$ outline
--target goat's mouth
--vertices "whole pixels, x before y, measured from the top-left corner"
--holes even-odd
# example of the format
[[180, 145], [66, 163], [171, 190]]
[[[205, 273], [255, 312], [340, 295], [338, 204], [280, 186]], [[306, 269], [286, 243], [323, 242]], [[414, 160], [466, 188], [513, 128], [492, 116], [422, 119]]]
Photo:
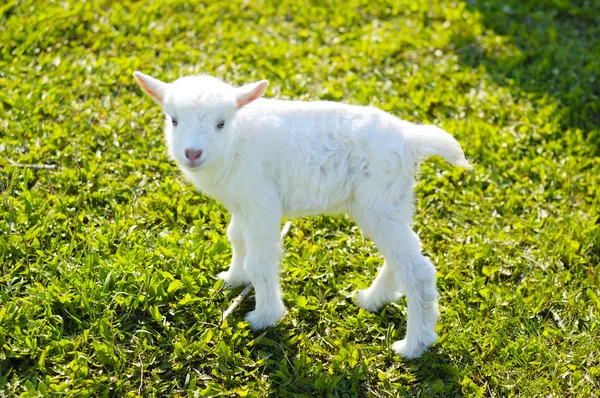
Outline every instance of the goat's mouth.
[[206, 159], [206, 156], [205, 156], [197, 163], [193, 163], [191, 164], [186, 162], [184, 165], [185, 168], [191, 171], [196, 171], [200, 169], [204, 163]]

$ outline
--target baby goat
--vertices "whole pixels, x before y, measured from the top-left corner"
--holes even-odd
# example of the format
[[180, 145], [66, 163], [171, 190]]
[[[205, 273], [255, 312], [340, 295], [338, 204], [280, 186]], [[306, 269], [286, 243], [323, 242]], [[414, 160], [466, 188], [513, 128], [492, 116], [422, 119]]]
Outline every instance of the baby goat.
[[265, 80], [235, 88], [211, 76], [188, 76], [169, 84], [135, 71], [134, 76], [142, 89], [162, 107], [166, 115], [165, 134], [169, 152], [187, 178], [201, 191], [221, 202], [232, 214], [227, 233], [233, 252], [230, 269], [217, 275], [231, 287], [251, 283], [256, 292], [256, 308], [245, 316], [253, 329], [261, 329], [276, 323], [285, 313], [278, 277], [279, 248], [278, 239], [282, 219], [312, 215], [348, 213], [361, 228], [364, 234], [373, 240], [386, 260], [370, 288], [358, 292], [356, 300], [360, 307], [372, 312], [405, 294], [408, 302], [408, 319], [406, 338], [393, 344], [394, 352], [406, 358], [418, 357], [437, 340], [435, 326], [439, 314], [437, 308], [436, 271], [430, 260], [421, 254], [420, 239], [410, 228], [415, 208], [413, 195], [414, 175], [419, 163], [429, 155], [439, 155], [455, 166], [470, 167], [460, 145], [454, 138], [440, 128], [403, 121], [379, 109], [331, 102], [308, 102], [261, 99], [269, 83]]

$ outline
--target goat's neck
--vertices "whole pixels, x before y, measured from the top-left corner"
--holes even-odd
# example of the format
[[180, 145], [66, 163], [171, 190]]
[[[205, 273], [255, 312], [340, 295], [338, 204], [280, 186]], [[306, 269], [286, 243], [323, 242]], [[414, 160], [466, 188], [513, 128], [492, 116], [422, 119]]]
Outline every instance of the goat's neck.
[[194, 185], [198, 190], [222, 203], [228, 208], [234, 203], [228, 203], [237, 195], [232, 195], [229, 191], [235, 187], [235, 169], [237, 161], [239, 157], [238, 150], [238, 141], [231, 144], [228, 155], [222, 157], [216, 162], [212, 164], [208, 168], [197, 171], [199, 172], [191, 173], [184, 170], [184, 174]]

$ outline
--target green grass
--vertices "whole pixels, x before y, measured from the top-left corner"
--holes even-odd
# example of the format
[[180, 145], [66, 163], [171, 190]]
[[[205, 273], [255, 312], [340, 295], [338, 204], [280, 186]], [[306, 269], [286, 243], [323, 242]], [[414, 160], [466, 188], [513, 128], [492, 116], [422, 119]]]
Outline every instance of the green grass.
[[[215, 0], [201, 4], [190, 0], [125, 2], [95, 1], [17, 1], [0, 4], [0, 396], [154, 396], [400, 396], [594, 396], [600, 387], [600, 7], [596, 0], [428, 0], [325, 2]], [[439, 124], [458, 138], [475, 167], [471, 173], [449, 167], [437, 158], [424, 164], [417, 189], [419, 199], [415, 227], [439, 273], [440, 308], [439, 341], [424, 357], [409, 362], [394, 355], [388, 346], [405, 334], [406, 302], [388, 305], [380, 314], [368, 314], [351, 303], [352, 291], [369, 285], [383, 260], [348, 218], [320, 217], [295, 221], [282, 262], [282, 282], [289, 313], [272, 329], [254, 334], [242, 316], [254, 306], [248, 299], [222, 327], [215, 325], [235, 294], [223, 290], [213, 275], [227, 267], [231, 253], [225, 235], [229, 215], [222, 206], [190, 188], [165, 154], [160, 111], [137, 87], [130, 73], [138, 69], [167, 81], [198, 71], [213, 74], [238, 85], [261, 77], [271, 80], [268, 96], [310, 100], [325, 99], [377, 106], [410, 121]], [[56, 170], [37, 170], [12, 166], [8, 162], [55, 164]]]

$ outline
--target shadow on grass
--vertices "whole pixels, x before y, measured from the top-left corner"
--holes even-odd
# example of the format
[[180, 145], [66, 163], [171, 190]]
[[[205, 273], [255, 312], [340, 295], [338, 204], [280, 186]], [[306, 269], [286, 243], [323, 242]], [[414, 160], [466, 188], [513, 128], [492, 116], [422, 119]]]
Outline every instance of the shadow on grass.
[[548, 98], [557, 102], [558, 108], [557, 120], [559, 125], [555, 134], [560, 134], [568, 128], [581, 128], [593, 144], [600, 145], [600, 134], [597, 129], [600, 122], [600, 45], [600, 3], [594, 0], [467, 0], [467, 10], [480, 16], [480, 20], [486, 28], [507, 39], [508, 52], [498, 50], [498, 44], [481, 38], [468, 31], [456, 38], [459, 57], [463, 63], [475, 67], [482, 66], [497, 84], [514, 88], [522, 91], [522, 95], [534, 100]]
[[[419, 358], [412, 360], [405, 360], [393, 354], [386, 341], [377, 339], [376, 335], [370, 330], [372, 325], [392, 332], [400, 325], [399, 334], [405, 334], [405, 317], [392, 307], [388, 307], [381, 313], [370, 316], [373, 325], [366, 324], [353, 332], [348, 340], [333, 333], [332, 339], [347, 340], [339, 346], [330, 345], [324, 340], [322, 331], [318, 330], [323, 319], [319, 319], [318, 311], [312, 311], [300, 320], [308, 325], [315, 325], [313, 330], [305, 330], [300, 326], [293, 330], [282, 324], [255, 334], [253, 344], [255, 348], [252, 353], [254, 361], [265, 360], [262, 376], [270, 380], [269, 395], [277, 396], [312, 397], [316, 396], [347, 397], [381, 396], [380, 391], [395, 391], [396, 396], [413, 396], [417, 390], [428, 396], [443, 396], [460, 395], [463, 389], [462, 382], [465, 363], [458, 363], [447, 355], [437, 344]], [[303, 340], [297, 338], [300, 333], [311, 339], [320, 339], [327, 352], [320, 353], [305, 349]], [[345, 349], [348, 353], [354, 347], [361, 349], [360, 358], [354, 363], [340, 360], [340, 352]], [[254, 304], [251, 300], [242, 304], [236, 317], [242, 319], [244, 313], [253, 309]], [[321, 357], [323, 361], [314, 366], [316, 357]], [[375, 366], [373, 355], [379, 357]], [[391, 373], [394, 381], [387, 380]], [[394, 341], [390, 335], [389, 346]]]
[[[297, 366], [294, 359], [300, 357], [297, 346], [286, 344], [284, 333], [274, 330], [259, 338], [257, 344], [267, 349], [274, 360], [269, 378], [272, 382], [271, 389], [272, 396], [302, 396], [306, 397], [319, 396], [351, 397], [378, 396], [378, 390], [384, 387], [386, 391], [395, 388], [399, 396], [408, 396], [414, 393], [416, 384], [419, 391], [429, 396], [452, 395], [460, 394], [462, 390], [461, 377], [462, 365], [455, 363], [446, 353], [433, 351], [413, 360], [405, 360], [395, 357], [386, 360], [385, 369], [371, 368], [360, 361], [353, 367], [337, 367], [330, 373], [326, 367], [320, 368]], [[402, 386], [392, 385], [385, 379], [378, 379], [378, 370], [385, 371], [394, 367], [395, 375], [400, 377]], [[268, 347], [262, 346], [267, 341]], [[285, 364], [282, 370], [281, 363]], [[332, 355], [337, 353], [332, 351]]]

